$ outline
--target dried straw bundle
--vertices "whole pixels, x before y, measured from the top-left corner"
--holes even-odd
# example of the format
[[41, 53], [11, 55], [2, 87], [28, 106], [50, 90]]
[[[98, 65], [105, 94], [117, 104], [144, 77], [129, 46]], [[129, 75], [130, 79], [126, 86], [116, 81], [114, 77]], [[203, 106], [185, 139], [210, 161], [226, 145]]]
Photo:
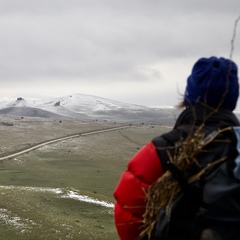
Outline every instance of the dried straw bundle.
[[[169, 217], [170, 217], [171, 208], [171, 204], [177, 196], [181, 190], [178, 182], [172, 175], [170, 171], [166, 171], [155, 183], [151, 185], [146, 194], [147, 202], [145, 214], [143, 216], [143, 220], [142, 231], [139, 238], [141, 238], [147, 235], [149, 240], [151, 238], [151, 234], [158, 217], [161, 208], [165, 208]], [[166, 150], [168, 154], [169, 160], [171, 162], [180, 170], [184, 173], [189, 169], [195, 164], [199, 165], [197, 158], [198, 154], [204, 151], [204, 148], [217, 137], [220, 133], [224, 131], [231, 130], [231, 127], [219, 130], [207, 137], [205, 135], [201, 130], [201, 127], [195, 131], [189, 134], [189, 136], [184, 140], [176, 144], [174, 154], [175, 155], [171, 156], [169, 150]], [[199, 179], [202, 174], [210, 167], [226, 159], [226, 157], [213, 162], [204, 167], [200, 172], [188, 179], [189, 184]]]

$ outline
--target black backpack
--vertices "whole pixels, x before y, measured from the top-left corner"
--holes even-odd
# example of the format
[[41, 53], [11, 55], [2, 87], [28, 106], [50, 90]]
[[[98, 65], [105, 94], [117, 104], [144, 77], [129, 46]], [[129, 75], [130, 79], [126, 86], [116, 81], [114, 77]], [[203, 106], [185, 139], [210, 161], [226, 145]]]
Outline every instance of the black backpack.
[[[198, 156], [198, 161], [202, 166], [195, 166], [185, 173], [181, 172], [175, 165], [169, 162], [166, 150], [164, 148], [172, 149], [168, 147], [175, 146], [175, 143], [186, 138], [189, 133], [190, 129], [188, 126], [182, 126], [152, 140], [157, 150], [164, 171], [169, 170], [178, 182], [181, 188], [181, 192], [172, 203], [170, 216], [166, 213], [166, 209], [161, 209], [153, 232], [151, 240], [195, 240], [199, 239], [201, 233], [204, 228], [206, 228], [206, 221], [205, 217], [209, 207], [209, 204], [213, 204], [218, 199], [225, 194], [224, 192], [226, 188], [223, 187], [221, 194], [217, 193], [218, 197], [214, 198], [214, 187], [216, 182], [224, 182], [223, 175], [228, 178], [231, 174], [230, 167], [237, 154], [235, 144], [232, 142], [237, 140], [231, 130], [220, 134], [217, 138], [218, 141], [214, 141], [207, 146], [207, 151]], [[200, 171], [206, 164], [210, 163], [224, 156], [228, 156], [227, 161], [218, 164], [210, 168], [203, 174], [199, 180], [191, 184], [187, 184], [188, 177]], [[235, 183], [233, 179], [233, 185], [236, 185], [235, 192], [239, 187], [239, 183]], [[208, 134], [215, 130], [208, 129]], [[205, 199], [212, 199], [206, 202]], [[175, 149], [169, 151], [175, 151]], [[206, 194], [211, 196], [206, 196]]]

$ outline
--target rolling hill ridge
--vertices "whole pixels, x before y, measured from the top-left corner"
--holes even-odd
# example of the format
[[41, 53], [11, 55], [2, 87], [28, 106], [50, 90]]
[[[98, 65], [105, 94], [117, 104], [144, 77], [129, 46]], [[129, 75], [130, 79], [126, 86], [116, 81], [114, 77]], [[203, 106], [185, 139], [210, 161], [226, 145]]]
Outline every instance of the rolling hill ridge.
[[0, 99], [0, 114], [1, 114], [36, 117], [57, 118], [67, 118], [85, 120], [96, 120], [111, 121], [127, 123], [143, 123], [166, 124], [170, 124], [174, 122], [178, 113], [172, 108], [156, 108], [126, 103], [95, 96], [76, 93], [70, 95], [46, 99], [22, 98], [24, 97], [12, 98], [8, 98]]

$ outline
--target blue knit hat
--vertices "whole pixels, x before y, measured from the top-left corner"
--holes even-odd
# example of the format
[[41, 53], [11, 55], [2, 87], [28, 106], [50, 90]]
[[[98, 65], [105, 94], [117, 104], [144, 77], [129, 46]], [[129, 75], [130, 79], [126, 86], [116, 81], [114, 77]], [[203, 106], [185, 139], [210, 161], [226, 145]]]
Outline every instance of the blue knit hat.
[[201, 58], [197, 61], [193, 67], [191, 75], [187, 78], [187, 84], [184, 97], [184, 103], [191, 106], [197, 103], [203, 103], [209, 106], [214, 107], [218, 107], [221, 102], [222, 102], [220, 107], [231, 110], [235, 109], [239, 93], [238, 72], [237, 65], [229, 59], [213, 57], [208, 58]]

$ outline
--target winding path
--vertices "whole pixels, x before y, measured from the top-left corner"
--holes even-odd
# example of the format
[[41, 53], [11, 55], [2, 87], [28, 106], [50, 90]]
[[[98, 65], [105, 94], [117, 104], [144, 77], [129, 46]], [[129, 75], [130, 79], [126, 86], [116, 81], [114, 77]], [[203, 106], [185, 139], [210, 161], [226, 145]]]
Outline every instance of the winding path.
[[0, 161], [8, 159], [31, 151], [44, 146], [50, 144], [65, 140], [78, 137], [91, 135], [101, 133], [118, 130], [128, 128], [130, 127], [130, 125], [126, 125], [124, 126], [116, 127], [104, 129], [96, 130], [80, 133], [73, 134], [66, 136], [53, 139], [44, 141], [44, 142], [37, 143], [29, 147], [23, 149], [17, 150], [2, 157], [0, 157]]

